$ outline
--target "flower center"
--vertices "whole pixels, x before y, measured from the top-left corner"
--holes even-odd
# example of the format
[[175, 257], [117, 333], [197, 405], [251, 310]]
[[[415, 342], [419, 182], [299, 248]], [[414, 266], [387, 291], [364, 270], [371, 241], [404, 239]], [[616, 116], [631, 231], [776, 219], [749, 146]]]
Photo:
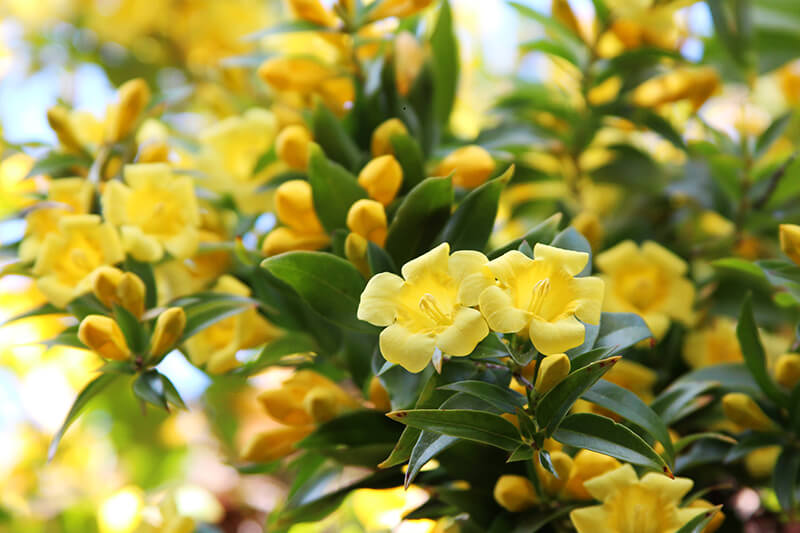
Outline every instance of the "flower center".
[[544, 303], [546, 297], [550, 291], [551, 287], [550, 277], [547, 277], [540, 280], [534, 285], [530, 302], [528, 309], [533, 315], [538, 316]]
[[438, 325], [448, 324], [452, 322], [449, 316], [441, 310], [435, 297], [430, 293], [426, 293], [420, 298], [419, 305], [420, 310], [428, 317]]

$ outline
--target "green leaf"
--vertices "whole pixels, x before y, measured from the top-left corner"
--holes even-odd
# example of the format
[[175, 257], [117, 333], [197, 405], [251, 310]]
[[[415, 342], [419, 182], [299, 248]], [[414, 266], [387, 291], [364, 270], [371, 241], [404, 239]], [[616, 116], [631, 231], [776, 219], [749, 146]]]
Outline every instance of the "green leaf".
[[78, 337], [78, 325], [75, 325], [64, 330], [54, 337], [41, 343], [49, 347], [54, 346], [67, 346], [84, 349], [90, 349], [82, 343]]
[[696, 382], [674, 383], [664, 391], [652, 402], [651, 407], [668, 425], [676, 422], [689, 414], [696, 409], [696, 400], [698, 396], [705, 394], [718, 387], [717, 383], [710, 381], [700, 381]]
[[382, 272], [398, 273], [399, 272], [394, 262], [385, 250], [369, 240], [367, 248], [367, 261], [372, 275]]
[[406, 489], [413, 481], [423, 466], [437, 455], [455, 443], [458, 439], [454, 437], [430, 431], [422, 431], [419, 435], [409, 457], [408, 468], [404, 480], [404, 485]]
[[183, 308], [186, 315], [186, 325], [180, 340], [176, 344], [181, 344], [187, 339], [214, 324], [224, 319], [242, 312], [247, 309], [258, 305], [257, 301], [245, 297], [228, 294], [207, 292], [209, 293], [199, 293], [186, 297], [179, 298], [170, 303], [168, 307], [178, 306]]
[[592, 254], [591, 247], [585, 237], [572, 227], [569, 227], [557, 234], [550, 244], [555, 247], [587, 253], [589, 257], [586, 265], [581, 272], [575, 276], [579, 277], [587, 276], [591, 274], [592, 266]]
[[639, 108], [629, 117], [635, 122], [641, 124], [661, 136], [679, 149], [684, 151], [688, 148], [681, 135], [673, 126], [669, 121], [657, 113], [648, 109]]
[[392, 421], [379, 412], [372, 410], [358, 410], [343, 415], [323, 423], [310, 435], [298, 443], [297, 447], [312, 451], [334, 459], [339, 463], [374, 468], [390, 451], [400, 436], [403, 426]]
[[264, 347], [256, 358], [235, 370], [235, 373], [242, 373], [246, 375], [250, 375], [258, 372], [278, 362], [285, 356], [301, 353], [314, 352], [318, 350], [317, 346], [312, 337], [304, 333], [296, 332], [291, 332], [269, 343]]
[[96, 396], [115, 381], [121, 375], [114, 373], [105, 373], [100, 375], [90, 382], [77, 396], [64, 421], [54, 436], [48, 448], [48, 461], [52, 460], [62, 437], [70, 426], [80, 414], [92, 398]]
[[500, 339], [496, 333], [490, 332], [476, 347], [470, 355], [470, 358], [475, 359], [497, 359], [505, 357], [511, 357], [511, 353], [507, 345]]
[[139, 320], [129, 311], [123, 307], [113, 303], [113, 310], [116, 321], [122, 332], [128, 347], [134, 354], [143, 354], [146, 346], [146, 334]]
[[359, 168], [362, 158], [362, 154], [340, 120], [324, 105], [320, 104], [316, 109], [312, 118], [313, 139], [323, 150], [326, 156], [351, 171], [355, 171]]
[[258, 41], [265, 37], [278, 34], [304, 32], [332, 32], [331, 28], [308, 21], [304, 20], [294, 20], [290, 21], [285, 21], [270, 27], [245, 35], [242, 39], [246, 41]]
[[447, 178], [428, 178], [412, 189], [401, 203], [388, 230], [385, 248], [395, 261], [397, 265], [401, 265], [427, 251], [436, 236], [449, 218], [451, 206], [453, 201], [453, 190], [451, 180]]
[[708, 525], [717, 513], [722, 509], [722, 504], [704, 511], [700, 513], [676, 531], [675, 533], [702, 533], [707, 525]]
[[552, 436], [575, 402], [607, 372], [622, 357], [616, 356], [592, 363], [571, 373], [557, 385], [543, 396], [536, 406], [536, 419], [540, 427], [544, 429], [546, 438]]
[[711, 262], [712, 267], [718, 271], [729, 273], [747, 278], [753, 282], [763, 284], [766, 280], [765, 275], [757, 265], [749, 261], [738, 258], [723, 258]]
[[412, 137], [406, 134], [396, 134], [391, 137], [391, 142], [395, 157], [401, 166], [403, 173], [403, 181], [401, 187], [401, 193], [408, 192], [424, 180], [426, 176], [424, 155], [418, 142]]
[[455, 99], [459, 73], [460, 60], [458, 50], [458, 45], [454, 31], [452, 13], [449, 0], [444, 0], [441, 5], [437, 21], [430, 39], [432, 67], [434, 84], [433, 89], [433, 103], [435, 115], [440, 124], [447, 125], [448, 121]]
[[356, 315], [361, 295], [366, 284], [364, 279], [350, 262], [328, 253], [299, 251], [286, 253], [264, 260], [260, 265], [272, 274], [292, 287], [309, 306], [325, 318], [343, 327], [374, 334], [375, 328], [359, 320]]
[[524, 240], [532, 247], [538, 242], [549, 243], [554, 239], [559, 225], [563, 216], [561, 213], [556, 213], [535, 226], [522, 237], [514, 240], [503, 246], [495, 250], [491, 251], [488, 255], [488, 259], [494, 259], [511, 250], [517, 250]]
[[87, 293], [71, 301], [66, 307], [67, 311], [80, 321], [81, 321], [87, 316], [95, 314], [100, 315], [108, 315], [108, 309], [91, 293]]
[[564, 45], [569, 46], [577, 51], [586, 47], [572, 31], [556, 19], [538, 12], [531, 8], [523, 4], [513, 1], [508, 3], [523, 16], [534, 20], [541, 24], [556, 40]]
[[571, 371], [573, 372], [590, 364], [610, 356], [615, 350], [608, 348], [601, 347], [584, 353], [571, 358]]
[[26, 176], [31, 177], [39, 175], [48, 175], [54, 178], [61, 177], [65, 175], [74, 175], [73, 167], [80, 167], [88, 168], [93, 163], [86, 156], [73, 154], [52, 152], [36, 161]]
[[517, 407], [522, 407], [527, 403], [527, 399], [521, 394], [506, 387], [500, 387], [494, 384], [482, 381], [472, 380], [468, 380], [448, 384], [438, 388], [442, 390], [450, 390], [465, 393], [477, 397], [500, 410], [505, 412], [512, 413], [516, 412]]
[[792, 112], [790, 111], [776, 118], [764, 132], [759, 137], [756, 143], [754, 154], [754, 158], [757, 159], [763, 155], [783, 133], [786, 129], [792, 117]]
[[736, 439], [724, 434], [715, 432], [701, 432], [685, 436], [677, 440], [674, 444], [675, 453], [679, 453], [690, 445], [699, 440], [710, 439], [721, 441], [730, 444], [735, 444], [737, 443]]
[[800, 452], [794, 448], [786, 447], [779, 456], [773, 472], [773, 486], [778, 500], [783, 510], [787, 512], [794, 510], [796, 502], [795, 494], [800, 466]]
[[740, 460], [753, 451], [766, 447], [773, 446], [779, 446], [783, 447], [785, 444], [785, 439], [780, 433], [762, 432], [755, 432], [751, 431], [745, 433], [739, 437], [739, 441], [731, 448], [725, 457], [724, 462], [731, 463]]
[[358, 184], [356, 177], [339, 165], [328, 160], [318, 145], [312, 143], [310, 150], [308, 176], [312, 189], [314, 208], [322, 224], [329, 233], [340, 228], [346, 228], [347, 214], [350, 208], [356, 201], [367, 197], [366, 191]]
[[516, 449], [522, 442], [515, 426], [498, 415], [486, 412], [461, 409], [444, 410], [432, 409], [396, 410], [387, 414], [391, 418], [408, 426], [474, 441], [511, 451]]
[[757, 267], [761, 269], [771, 285], [787, 291], [793, 298], [795, 302], [800, 302], [800, 267], [790, 262], [782, 260], [763, 260], [756, 262]]
[[145, 308], [150, 309], [156, 306], [158, 297], [154, 271], [152, 264], [135, 260], [131, 256], [127, 256], [124, 263], [124, 269], [138, 276], [144, 282], [146, 290], [145, 301]]
[[613, 348], [616, 353], [636, 344], [645, 339], [652, 337], [652, 334], [644, 321], [639, 315], [632, 313], [615, 313], [603, 312], [601, 316], [599, 333], [595, 345], [595, 349], [600, 348]]
[[578, 66], [578, 59], [570, 48], [554, 41], [545, 39], [538, 39], [540, 40], [528, 41], [520, 45], [520, 51], [524, 53], [531, 52], [541, 52], [552, 56], [559, 57], [577, 66]]
[[789, 398], [787, 394], [779, 389], [772, 381], [766, 369], [766, 356], [759, 336], [752, 309], [751, 295], [748, 293], [745, 298], [736, 329], [739, 342], [745, 360], [745, 364], [762, 391], [779, 406], [787, 406]]
[[32, 317], [40, 316], [44, 316], [56, 314], [65, 314], [66, 311], [57, 307], [50, 303], [44, 303], [44, 304], [19, 314], [13, 316], [1, 322], [0, 323], [0, 327], [14, 322], [20, 320]]
[[155, 370], [149, 370], [141, 374], [133, 383], [133, 391], [137, 397], [146, 402], [168, 411], [169, 409], [164, 384], [161, 378], [161, 374]]
[[161, 380], [164, 390], [164, 392], [167, 402], [177, 407], [182, 409], [186, 409], [186, 406], [179, 393], [172, 382], [168, 379], [165, 375], [161, 374]]
[[624, 462], [647, 467], [663, 473], [670, 473], [669, 469], [663, 458], [659, 455], [640, 437], [628, 428], [606, 417], [588, 413], [580, 413], [570, 415], [564, 419], [553, 437], [556, 441], [578, 448], [583, 448], [614, 457]]
[[451, 251], [464, 250], [483, 250], [493, 230], [501, 193], [513, 174], [515, 166], [511, 165], [500, 177], [487, 182], [470, 192], [459, 205], [446, 224], [439, 238], [439, 242], [449, 242]]
[[663, 445], [665, 452], [670, 463], [674, 461], [675, 451], [665, 422], [649, 407], [632, 392], [609, 381], [600, 380], [583, 395], [583, 399], [587, 400], [610, 410], [646, 431]]

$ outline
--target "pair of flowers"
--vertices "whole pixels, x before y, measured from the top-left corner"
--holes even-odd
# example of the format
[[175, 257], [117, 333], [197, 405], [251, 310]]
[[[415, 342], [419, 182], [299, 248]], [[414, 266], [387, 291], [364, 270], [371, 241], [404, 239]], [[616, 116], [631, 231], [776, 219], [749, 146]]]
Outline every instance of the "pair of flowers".
[[387, 326], [380, 335], [380, 349], [387, 361], [401, 365], [410, 372], [419, 372], [427, 366], [436, 350], [452, 356], [468, 356], [491, 330], [501, 333], [517, 333], [529, 336], [535, 348], [544, 355], [558, 354], [583, 343], [586, 323], [595, 324], [599, 322], [604, 291], [604, 281], [595, 277], [576, 277], [588, 263], [588, 253], [562, 249], [539, 243], [534, 247], [534, 259], [518, 251], [510, 251], [490, 262], [481, 252], [467, 250], [450, 253], [449, 243], [442, 244], [404, 265], [401, 276], [384, 272], [371, 278], [361, 296], [357, 317], [378, 326]]

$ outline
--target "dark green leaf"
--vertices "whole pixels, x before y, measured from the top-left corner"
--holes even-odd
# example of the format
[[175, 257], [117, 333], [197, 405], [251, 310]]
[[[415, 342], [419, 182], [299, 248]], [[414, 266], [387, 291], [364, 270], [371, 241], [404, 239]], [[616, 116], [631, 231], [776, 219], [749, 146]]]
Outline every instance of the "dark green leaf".
[[150, 370], [141, 374], [133, 383], [133, 391], [137, 397], [146, 402], [168, 411], [169, 410], [166, 395], [166, 391], [160, 373], [155, 370]]
[[753, 451], [770, 446], [782, 446], [785, 444], [783, 436], [778, 433], [756, 432], [750, 431], [739, 437], [739, 441], [731, 448], [724, 459], [726, 463], [738, 461]]
[[221, 293], [198, 293], [191, 296], [177, 299], [172, 302], [169, 307], [177, 306], [183, 308], [186, 315], [186, 324], [181, 338], [177, 345], [210, 326], [233, 315], [240, 313], [249, 308], [256, 306], [258, 302], [249, 298]]
[[424, 180], [426, 176], [425, 169], [425, 162], [422, 150], [416, 140], [408, 134], [394, 134], [391, 139], [394, 155], [403, 170], [403, 180], [400, 192], [404, 193], [411, 190]]
[[532, 248], [537, 242], [550, 243], [554, 238], [562, 218], [562, 213], [556, 213], [535, 226], [522, 237], [514, 240], [503, 246], [495, 250], [491, 251], [488, 255], [488, 259], [494, 259], [511, 250], [517, 250], [523, 241], [527, 242]]
[[339, 119], [324, 105], [320, 104], [316, 109], [312, 118], [313, 139], [322, 149], [327, 157], [351, 171], [355, 171], [359, 168], [362, 158], [361, 152]]
[[766, 356], [759, 336], [752, 309], [751, 297], [748, 293], [743, 304], [736, 330], [738, 339], [742, 350], [746, 366], [761, 389], [766, 395], [780, 406], [786, 406], [788, 402], [788, 395], [777, 387], [772, 381], [766, 369]]
[[698, 396], [705, 394], [718, 387], [717, 383], [709, 381], [699, 381], [695, 382], [675, 383], [663, 392], [652, 402], [651, 407], [668, 425], [676, 422], [694, 410], [696, 405]]
[[125, 270], [131, 272], [139, 277], [144, 283], [146, 288], [145, 303], [145, 308], [150, 309], [156, 306], [158, 297], [154, 272], [152, 264], [145, 262], [141, 262], [134, 259], [130, 256], [125, 258], [124, 266]]
[[434, 87], [433, 94], [433, 104], [436, 117], [440, 124], [447, 125], [454, 102], [459, 75], [459, 67], [460, 63], [458, 49], [458, 45], [454, 31], [452, 14], [449, 1], [443, 0], [437, 20], [430, 38]]
[[308, 176], [312, 189], [314, 208], [322, 224], [328, 232], [346, 227], [347, 214], [350, 208], [356, 201], [367, 197], [366, 191], [357, 183], [356, 177], [339, 165], [328, 160], [318, 145], [312, 144], [310, 150]]
[[367, 261], [372, 275], [382, 272], [398, 273], [398, 270], [394, 262], [385, 250], [376, 244], [370, 241], [367, 248]]
[[520, 45], [520, 50], [523, 52], [540, 52], [557, 57], [561, 58], [577, 66], [578, 66], [578, 59], [570, 48], [554, 41], [543, 39], [528, 41]]
[[787, 512], [791, 512], [795, 508], [796, 500], [795, 494], [800, 466], [800, 452], [794, 448], [789, 447], [784, 448], [777, 461], [773, 473], [773, 486], [778, 500], [783, 510]]
[[521, 394], [506, 387], [500, 387], [494, 384], [482, 381], [472, 380], [466, 380], [445, 385], [438, 388], [440, 389], [461, 392], [477, 397], [500, 410], [509, 413], [515, 413], [517, 408], [523, 406], [527, 403], [527, 399]]
[[313, 352], [317, 350], [317, 345], [311, 337], [303, 333], [297, 332], [291, 332], [267, 344], [262, 350], [256, 358], [236, 370], [236, 373], [243, 373], [247, 375], [256, 373], [276, 363], [285, 356], [301, 353]]
[[675, 533], [701, 533], [719, 511], [720, 511], [722, 507], [721, 505], [706, 510], [700, 513], [691, 520], [678, 529]]
[[133, 353], [141, 355], [144, 353], [146, 341], [146, 334], [142, 325], [132, 313], [123, 307], [113, 303], [113, 310], [116, 321], [122, 332], [128, 347]]
[[603, 312], [601, 316], [599, 333], [595, 345], [595, 349], [600, 348], [613, 348], [615, 352], [621, 351], [645, 339], [653, 336], [643, 319], [638, 315], [634, 313], [615, 313]]
[[764, 132], [759, 137], [756, 143], [754, 155], [756, 159], [762, 156], [784, 132], [792, 117], [792, 113], [788, 112], [776, 118]]
[[507, 345], [500, 339], [496, 333], [490, 332], [476, 347], [474, 351], [469, 355], [473, 359], [497, 359], [505, 357], [511, 357], [511, 353]]
[[38, 160], [31, 168], [26, 177], [30, 177], [40, 175], [48, 175], [54, 178], [61, 177], [65, 175], [75, 175], [73, 167], [82, 167], [89, 168], [92, 162], [85, 156], [73, 154], [51, 152], [44, 157]]
[[487, 444], [511, 451], [517, 448], [521, 443], [517, 429], [509, 422], [498, 415], [481, 411], [458, 409], [446, 410], [426, 409], [396, 411], [386, 414], [391, 418], [408, 426]]

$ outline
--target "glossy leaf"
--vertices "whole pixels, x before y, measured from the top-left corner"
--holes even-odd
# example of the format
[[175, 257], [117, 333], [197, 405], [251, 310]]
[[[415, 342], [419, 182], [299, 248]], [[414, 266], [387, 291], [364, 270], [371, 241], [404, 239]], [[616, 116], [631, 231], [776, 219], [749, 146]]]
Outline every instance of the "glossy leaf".
[[317, 145], [312, 145], [310, 149], [308, 172], [308, 178], [312, 188], [313, 204], [320, 221], [325, 229], [329, 232], [346, 227], [347, 214], [352, 204], [359, 200], [367, 197], [366, 191], [357, 183], [356, 177], [341, 166], [329, 160]]
[[749, 293], [745, 298], [736, 328], [737, 336], [744, 358], [746, 366], [761, 389], [766, 395], [780, 406], [788, 405], [788, 395], [777, 387], [769, 375], [766, 368], [766, 356], [759, 336], [752, 309], [751, 297]]
[[600, 348], [614, 348], [614, 352], [619, 352], [648, 338], [652, 337], [652, 334], [644, 321], [639, 315], [632, 313], [617, 313], [603, 312], [601, 316], [599, 332], [594, 345], [595, 349]]
[[514, 413], [517, 407], [522, 407], [527, 403], [527, 399], [521, 394], [506, 387], [500, 387], [494, 384], [482, 381], [470, 380], [447, 384], [438, 389], [450, 390], [465, 393], [477, 397], [500, 410], [509, 413]]
[[515, 426], [498, 415], [486, 412], [460, 409], [444, 410], [428, 409], [394, 411], [387, 414], [392, 419], [412, 427], [470, 440], [494, 446], [510, 451], [516, 449], [522, 442]]

